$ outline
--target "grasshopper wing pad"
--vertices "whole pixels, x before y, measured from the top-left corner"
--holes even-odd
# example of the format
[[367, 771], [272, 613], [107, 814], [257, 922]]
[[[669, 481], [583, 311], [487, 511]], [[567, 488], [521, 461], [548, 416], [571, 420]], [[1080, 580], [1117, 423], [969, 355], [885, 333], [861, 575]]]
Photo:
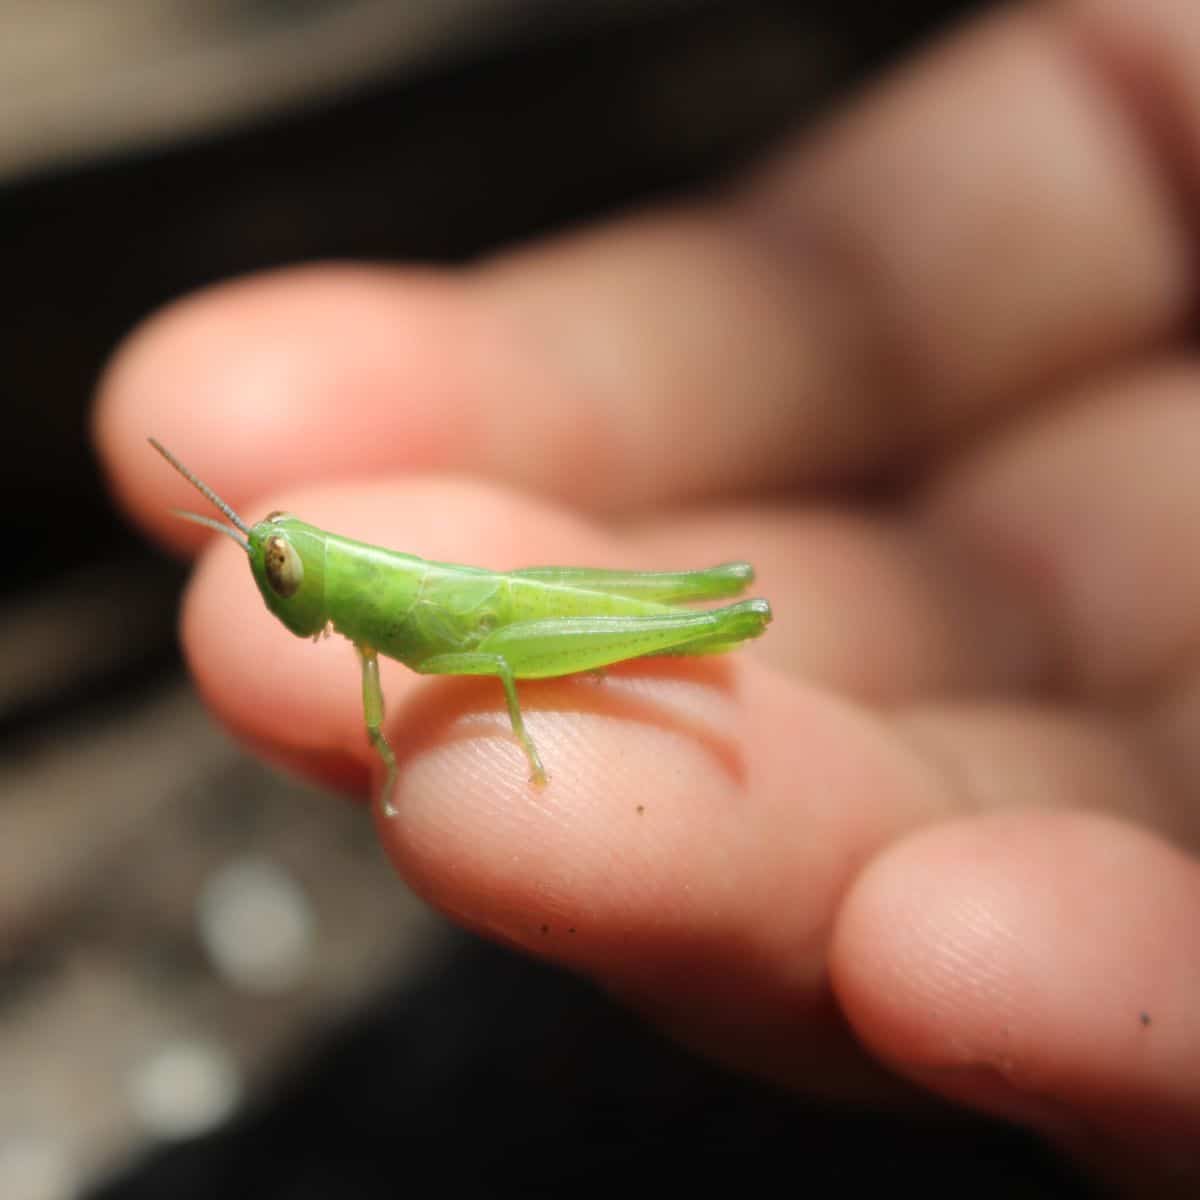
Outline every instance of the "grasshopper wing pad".
[[590, 670], [624, 660], [660, 654], [707, 653], [730, 648], [761, 633], [770, 617], [769, 606], [762, 600], [752, 600], [706, 612], [687, 611], [652, 616], [555, 618], [516, 623], [489, 634], [475, 648], [479, 654], [502, 657], [517, 678], [548, 678]]
[[635, 572], [573, 567], [541, 567], [525, 568], [511, 572], [513, 577], [660, 603], [669, 603], [733, 597], [744, 591], [754, 581], [754, 570], [747, 562], [733, 562], [706, 569], [681, 572]]

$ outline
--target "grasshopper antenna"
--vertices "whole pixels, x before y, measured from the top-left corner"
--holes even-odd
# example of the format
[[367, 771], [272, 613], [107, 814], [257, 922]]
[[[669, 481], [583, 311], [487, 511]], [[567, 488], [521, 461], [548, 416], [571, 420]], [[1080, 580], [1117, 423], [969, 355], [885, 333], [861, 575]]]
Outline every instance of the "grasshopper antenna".
[[176, 508], [169, 510], [175, 515], [181, 518], [217, 531], [228, 536], [233, 540], [244, 550], [249, 551], [249, 542], [232, 529], [213, 518]]
[[[150, 445], [172, 466], [217, 508], [242, 534], [249, 535], [250, 529], [231, 507], [181, 463], [160, 443], [155, 438], [148, 438]], [[183, 518], [219, 531], [230, 537], [249, 553], [249, 543], [247, 539], [239, 536], [231, 529], [212, 518], [178, 509], [172, 509], [173, 513]]]

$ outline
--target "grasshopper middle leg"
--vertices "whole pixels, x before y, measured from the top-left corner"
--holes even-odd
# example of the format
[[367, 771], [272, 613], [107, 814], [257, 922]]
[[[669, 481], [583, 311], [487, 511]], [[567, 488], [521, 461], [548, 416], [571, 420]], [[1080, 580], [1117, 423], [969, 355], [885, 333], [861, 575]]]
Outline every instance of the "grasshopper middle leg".
[[531, 771], [531, 782], [544, 786], [547, 777], [538, 751], [525, 726], [516, 689], [513, 671], [504, 657], [493, 653], [457, 652], [434, 656], [423, 661], [418, 668], [421, 673], [430, 674], [492, 675], [498, 678], [503, 686], [512, 729], [527, 757]]

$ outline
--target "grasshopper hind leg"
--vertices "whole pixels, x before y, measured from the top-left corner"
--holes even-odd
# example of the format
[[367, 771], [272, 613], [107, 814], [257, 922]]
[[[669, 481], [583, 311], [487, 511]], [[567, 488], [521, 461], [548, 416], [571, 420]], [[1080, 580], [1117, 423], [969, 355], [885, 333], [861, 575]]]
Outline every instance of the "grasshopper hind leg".
[[525, 727], [515, 685], [516, 678], [552, 678], [600, 669], [615, 662], [662, 654], [703, 654], [726, 650], [762, 633], [772, 614], [766, 600], [750, 599], [715, 610], [676, 609], [644, 616], [555, 617], [519, 622], [490, 632], [474, 650], [434, 655], [412, 666], [424, 674], [488, 675], [497, 677], [503, 685], [513, 732], [530, 763], [532, 783], [541, 784], [547, 779], [537, 749]]
[[760, 599], [752, 599], [712, 611], [711, 615], [718, 619], [718, 627], [710, 633], [661, 652], [670, 655], [703, 655], [721, 653], [738, 648], [746, 641], [761, 636], [772, 616], [768, 602]]

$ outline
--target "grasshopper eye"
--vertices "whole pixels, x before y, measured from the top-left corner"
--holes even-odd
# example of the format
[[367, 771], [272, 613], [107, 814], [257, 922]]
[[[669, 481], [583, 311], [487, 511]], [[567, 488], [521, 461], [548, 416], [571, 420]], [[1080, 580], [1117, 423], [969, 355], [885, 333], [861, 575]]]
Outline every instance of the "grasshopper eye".
[[274, 522], [282, 518], [291, 516], [291, 514], [283, 510], [274, 510], [266, 515], [265, 521]]
[[285, 537], [278, 535], [273, 535], [266, 540], [264, 548], [264, 562], [266, 578], [271, 589], [282, 598], [290, 598], [299, 588], [303, 579], [303, 563], [296, 551]]

